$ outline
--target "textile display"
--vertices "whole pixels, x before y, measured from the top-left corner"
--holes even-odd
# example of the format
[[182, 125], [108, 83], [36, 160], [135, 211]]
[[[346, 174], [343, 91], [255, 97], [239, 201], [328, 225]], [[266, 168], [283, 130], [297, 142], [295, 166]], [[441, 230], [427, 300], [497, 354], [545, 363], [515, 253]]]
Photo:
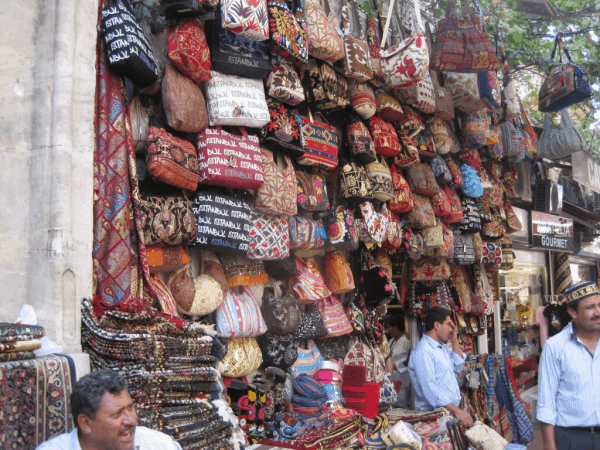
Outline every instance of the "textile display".
[[210, 80], [210, 67], [211, 55], [206, 40], [205, 30], [202, 24], [196, 18], [187, 18], [179, 21], [175, 27], [168, 28], [167, 33], [168, 57], [175, 67], [183, 74], [192, 80], [196, 84]]

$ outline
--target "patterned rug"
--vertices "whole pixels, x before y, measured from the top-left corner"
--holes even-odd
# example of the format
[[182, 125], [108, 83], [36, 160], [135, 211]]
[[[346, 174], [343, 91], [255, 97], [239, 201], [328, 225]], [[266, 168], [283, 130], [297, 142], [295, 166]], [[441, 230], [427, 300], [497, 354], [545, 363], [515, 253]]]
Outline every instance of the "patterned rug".
[[35, 359], [2, 363], [0, 365], [0, 420], [2, 424], [0, 428], [0, 447], [4, 450], [33, 450], [40, 444], [60, 434], [71, 431], [74, 427], [69, 400], [76, 377], [74, 364], [71, 357], [59, 355], [51, 355]]

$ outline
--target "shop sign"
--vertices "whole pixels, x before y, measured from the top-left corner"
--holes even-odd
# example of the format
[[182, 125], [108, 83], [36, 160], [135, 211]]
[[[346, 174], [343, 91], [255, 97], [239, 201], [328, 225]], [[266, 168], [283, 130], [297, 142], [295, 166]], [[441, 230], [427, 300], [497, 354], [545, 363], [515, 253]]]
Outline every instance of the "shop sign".
[[600, 164], [586, 152], [580, 151], [581, 152], [576, 152], [571, 155], [572, 168], [572, 172], [574, 180], [586, 186], [592, 190], [600, 193]]
[[531, 211], [531, 242], [532, 248], [560, 251], [574, 253], [574, 229], [573, 220], [558, 216], [544, 213], [537, 211]]

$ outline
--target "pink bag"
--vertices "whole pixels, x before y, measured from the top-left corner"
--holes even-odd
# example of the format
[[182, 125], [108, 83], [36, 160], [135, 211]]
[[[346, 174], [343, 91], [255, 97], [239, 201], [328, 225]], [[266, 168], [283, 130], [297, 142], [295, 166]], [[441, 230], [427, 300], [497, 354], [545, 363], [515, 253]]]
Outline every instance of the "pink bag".
[[339, 300], [335, 295], [332, 295], [327, 298], [318, 300], [317, 305], [328, 333], [324, 338], [332, 338], [352, 333], [353, 328]]
[[198, 159], [200, 168], [199, 183], [242, 189], [257, 189], [263, 185], [263, 162], [258, 137], [248, 134], [244, 128], [240, 128], [242, 135], [240, 136], [229, 133], [220, 127], [208, 128], [197, 136]]
[[313, 303], [320, 299], [328, 297], [331, 293], [325, 283], [317, 265], [312, 257], [307, 258], [295, 257], [296, 268], [298, 273], [297, 276], [290, 278], [289, 285], [293, 295], [297, 298], [299, 303]]

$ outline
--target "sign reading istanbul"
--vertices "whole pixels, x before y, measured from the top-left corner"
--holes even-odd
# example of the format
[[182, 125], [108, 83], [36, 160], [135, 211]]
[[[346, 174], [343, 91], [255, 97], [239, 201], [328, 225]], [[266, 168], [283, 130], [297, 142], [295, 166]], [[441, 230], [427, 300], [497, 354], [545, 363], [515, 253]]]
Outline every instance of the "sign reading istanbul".
[[531, 243], [533, 248], [560, 251], [574, 253], [574, 231], [573, 220], [558, 216], [535, 211], [531, 211]]
[[581, 152], [576, 152], [571, 155], [573, 179], [578, 182], [599, 193], [600, 193], [600, 164], [586, 152], [580, 151]]

